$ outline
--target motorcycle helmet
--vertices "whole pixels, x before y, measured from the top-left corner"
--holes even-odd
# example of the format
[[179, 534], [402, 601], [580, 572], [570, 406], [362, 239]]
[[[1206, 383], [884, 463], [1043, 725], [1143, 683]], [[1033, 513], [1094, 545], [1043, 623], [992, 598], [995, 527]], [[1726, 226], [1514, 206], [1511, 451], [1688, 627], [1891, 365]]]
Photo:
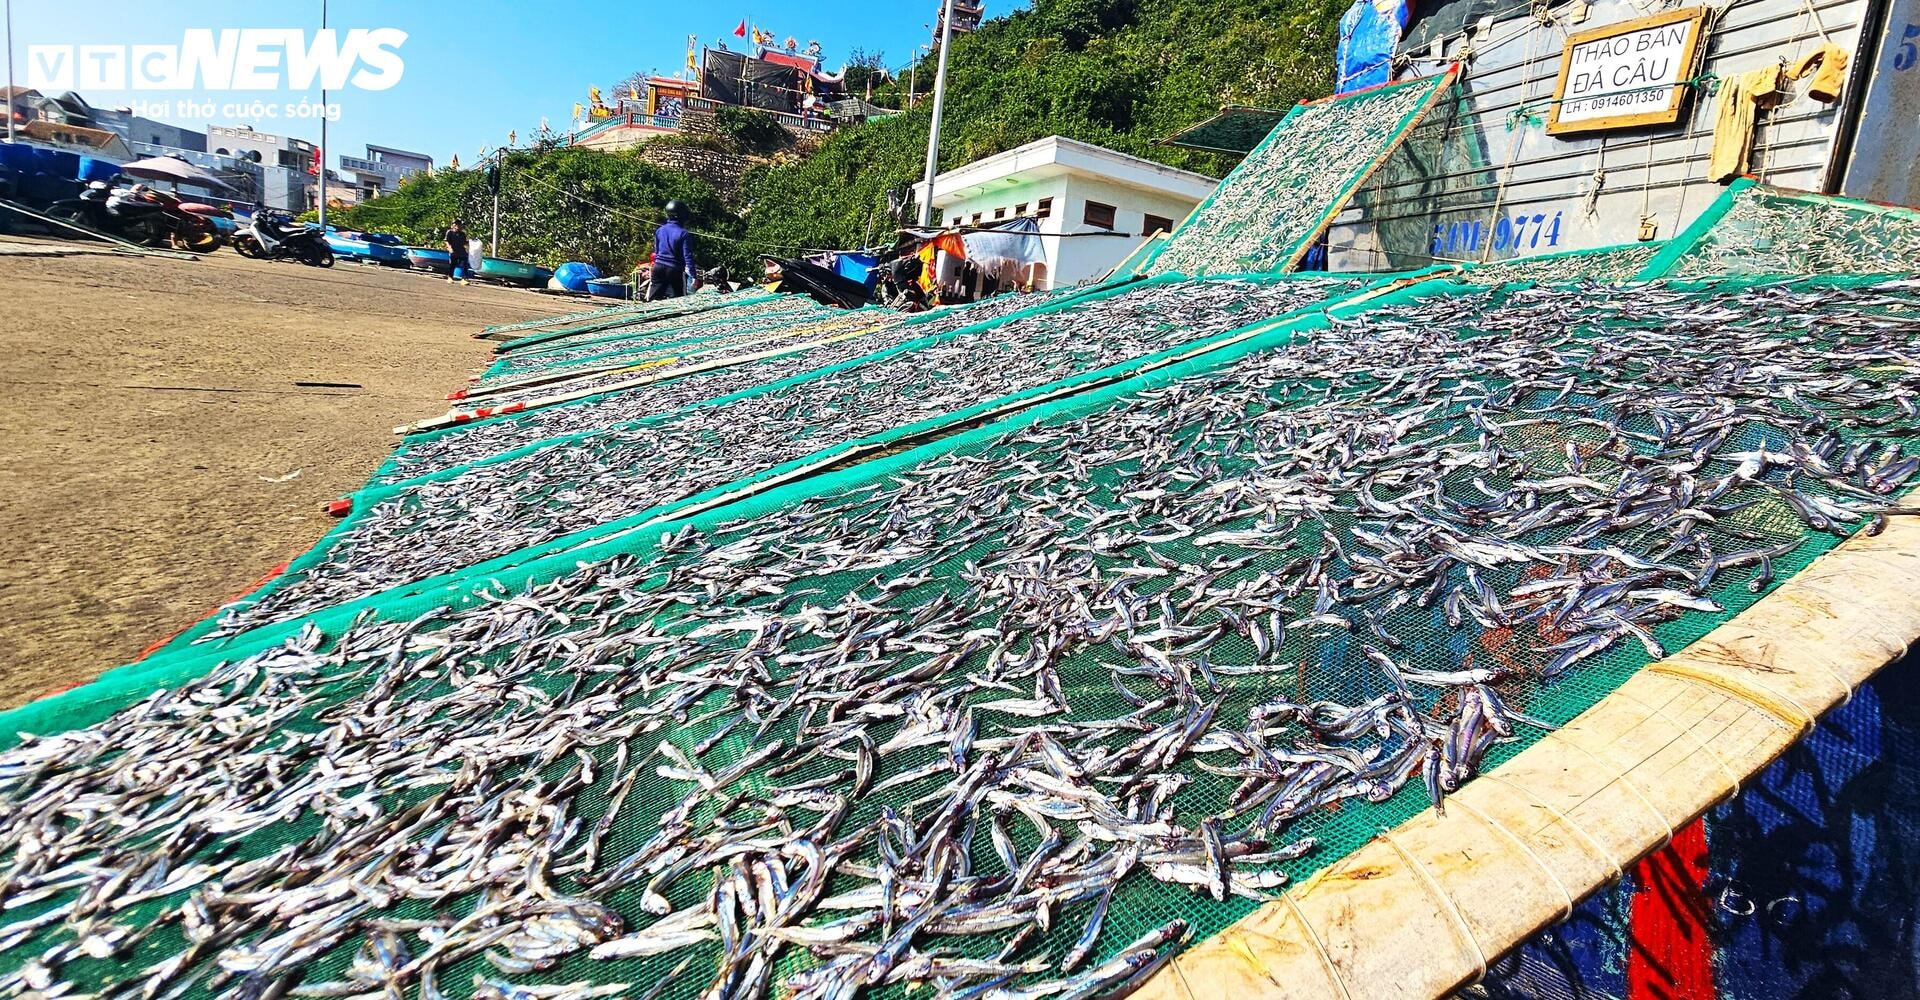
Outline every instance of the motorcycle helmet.
[[667, 219], [678, 222], [685, 222], [687, 214], [684, 204], [675, 198], [668, 201], [664, 207], [664, 214]]

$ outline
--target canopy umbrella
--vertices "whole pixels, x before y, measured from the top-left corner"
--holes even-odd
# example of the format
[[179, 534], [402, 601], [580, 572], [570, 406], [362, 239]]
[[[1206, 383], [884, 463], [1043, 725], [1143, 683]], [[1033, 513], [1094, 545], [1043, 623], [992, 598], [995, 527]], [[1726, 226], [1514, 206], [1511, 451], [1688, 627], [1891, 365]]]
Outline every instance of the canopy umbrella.
[[122, 174], [145, 179], [169, 181], [179, 184], [188, 184], [211, 189], [239, 193], [235, 187], [212, 173], [187, 161], [169, 156], [157, 156], [139, 160], [123, 165], [119, 169]]

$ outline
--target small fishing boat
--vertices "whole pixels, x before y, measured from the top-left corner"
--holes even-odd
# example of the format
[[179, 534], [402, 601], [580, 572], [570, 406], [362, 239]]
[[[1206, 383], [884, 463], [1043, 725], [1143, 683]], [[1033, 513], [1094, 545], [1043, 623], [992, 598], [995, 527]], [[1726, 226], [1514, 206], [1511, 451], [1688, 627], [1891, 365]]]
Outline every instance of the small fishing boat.
[[613, 277], [590, 279], [585, 282], [586, 289], [591, 296], [620, 299], [630, 298], [630, 287], [622, 276]]
[[407, 246], [401, 248], [410, 266], [415, 269], [445, 275], [450, 269], [450, 256], [447, 250], [416, 246]]
[[488, 256], [483, 258], [478, 277], [496, 282], [526, 287], [543, 287], [554, 274], [551, 270], [529, 262], [508, 260]]
[[403, 267], [409, 266], [407, 254], [400, 248], [384, 244], [349, 238], [338, 233], [329, 232], [326, 237], [327, 243], [336, 256], [364, 262]]

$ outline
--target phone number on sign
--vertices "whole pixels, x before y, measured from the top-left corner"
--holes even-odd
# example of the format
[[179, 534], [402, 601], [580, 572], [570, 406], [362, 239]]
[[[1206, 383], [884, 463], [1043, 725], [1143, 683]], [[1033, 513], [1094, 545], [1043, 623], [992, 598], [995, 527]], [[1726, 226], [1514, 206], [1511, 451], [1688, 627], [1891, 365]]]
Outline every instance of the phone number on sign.
[[1496, 252], [1557, 246], [1561, 233], [1563, 212], [1555, 212], [1550, 217], [1544, 213], [1522, 214], [1500, 218], [1490, 227], [1480, 220], [1435, 224], [1433, 231], [1432, 255], [1436, 257], [1452, 256], [1482, 251], [1491, 229], [1492, 250]]

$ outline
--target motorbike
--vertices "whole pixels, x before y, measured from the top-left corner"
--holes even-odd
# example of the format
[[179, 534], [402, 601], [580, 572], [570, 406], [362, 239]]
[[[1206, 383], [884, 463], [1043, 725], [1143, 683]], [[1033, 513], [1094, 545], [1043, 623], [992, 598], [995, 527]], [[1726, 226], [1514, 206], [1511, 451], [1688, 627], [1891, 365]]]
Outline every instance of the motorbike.
[[177, 197], [142, 185], [114, 190], [104, 183], [95, 181], [79, 197], [55, 201], [47, 210], [48, 214], [105, 234], [148, 246], [177, 248], [199, 253], [209, 253], [220, 245], [219, 238], [212, 224], [205, 218], [183, 210]]
[[263, 209], [254, 214], [250, 224], [234, 233], [233, 243], [235, 251], [252, 259], [275, 260], [292, 259], [311, 266], [333, 267], [335, 257], [322, 232], [294, 222], [291, 216]]
[[238, 230], [231, 209], [198, 202], [185, 202], [180, 206], [181, 210], [206, 220], [216, 237], [216, 246], [223, 246], [229, 243], [233, 234]]

